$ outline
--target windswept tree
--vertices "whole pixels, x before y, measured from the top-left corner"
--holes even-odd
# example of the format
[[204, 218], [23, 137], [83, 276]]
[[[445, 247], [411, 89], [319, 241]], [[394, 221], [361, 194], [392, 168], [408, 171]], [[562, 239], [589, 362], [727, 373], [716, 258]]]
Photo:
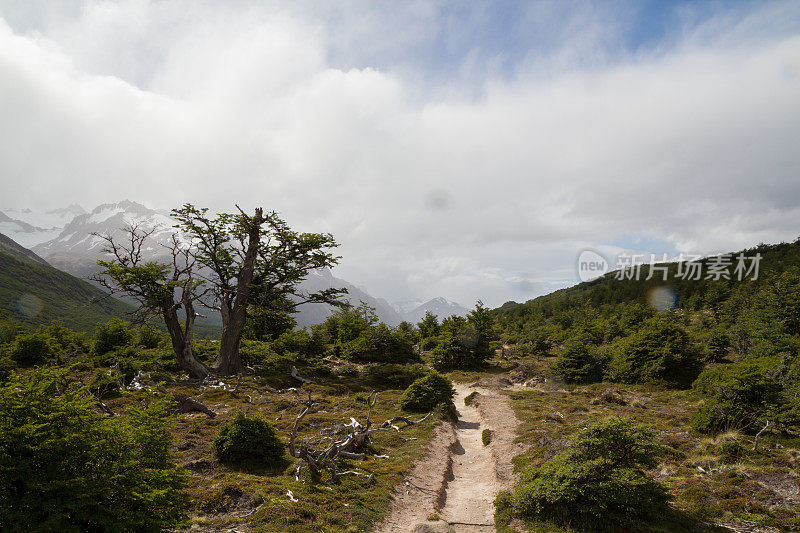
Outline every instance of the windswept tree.
[[147, 249], [145, 244], [156, 229], [144, 230], [135, 225], [124, 230], [124, 238], [116, 239], [110, 235], [96, 235], [106, 241], [105, 252], [111, 255], [111, 259], [98, 261], [103, 270], [91, 278], [105, 287], [112, 293], [124, 293], [138, 302], [137, 318], [142, 321], [157, 315], [163, 319], [180, 366], [193, 378], [204, 379], [209, 373], [209, 369], [197, 359], [192, 346], [196, 313], [195, 308], [210, 291], [197, 273], [197, 263], [189, 247], [174, 234], [168, 245], [164, 245], [171, 257], [171, 262], [145, 260], [144, 253]]
[[[298, 287], [312, 270], [334, 266], [340, 259], [329, 251], [338, 245], [330, 234], [301, 233], [293, 231], [273, 212], [264, 215], [263, 208], [256, 209], [254, 215], [221, 213], [211, 218], [205, 210], [187, 204], [171, 213], [179, 223], [167, 249], [173, 258], [170, 263], [144, 259], [144, 245], [154, 231], [133, 227], [126, 230], [124, 239], [116, 239], [110, 235], [101, 236], [107, 243], [105, 250], [112, 258], [98, 262], [103, 269], [94, 279], [115, 293], [125, 293], [139, 302], [138, 314], [142, 317], [157, 315], [163, 317], [181, 367], [193, 377], [201, 379], [213, 372], [223, 375], [237, 374], [243, 370], [239, 347], [249, 310], [259, 311], [262, 317], [277, 316], [282, 320], [300, 305], [311, 302], [344, 305], [338, 298], [347, 290], [331, 288], [315, 292], [304, 292]], [[196, 358], [192, 348], [194, 324], [199, 306], [221, 312], [222, 332], [218, 357], [210, 369]]]
[[340, 259], [330, 251], [338, 245], [331, 234], [320, 233], [302, 233], [294, 231], [274, 212], [264, 213], [262, 208], [257, 208], [252, 216], [240, 210], [238, 214], [221, 213], [213, 217], [209, 216], [207, 209], [185, 204], [182, 208], [173, 210], [172, 216], [179, 221], [177, 228], [192, 241], [192, 258], [203, 267], [201, 271], [206, 287], [213, 295], [211, 302], [204, 300], [205, 305], [220, 312], [222, 320], [222, 331], [219, 354], [213, 366], [214, 371], [223, 375], [237, 374], [244, 368], [238, 351], [250, 308], [280, 313], [292, 313], [300, 305], [308, 303], [344, 304], [337, 298], [347, 290], [331, 288], [315, 292], [303, 292], [298, 285], [314, 270], [334, 266]]

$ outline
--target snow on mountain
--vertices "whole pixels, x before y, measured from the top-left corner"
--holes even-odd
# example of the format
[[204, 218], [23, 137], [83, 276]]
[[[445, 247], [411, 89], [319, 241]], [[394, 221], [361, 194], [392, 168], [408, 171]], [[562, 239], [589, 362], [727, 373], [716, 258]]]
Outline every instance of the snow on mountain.
[[435, 315], [440, 319], [454, 315], [462, 316], [466, 316], [469, 311], [458, 303], [452, 302], [442, 297], [437, 297], [413, 307], [414, 300], [400, 302], [396, 302], [394, 306], [404, 320], [414, 324], [422, 320], [426, 312], [430, 312]]
[[[6, 235], [24, 247], [29, 248], [35, 245], [53, 238], [60, 232], [60, 228], [49, 228], [36, 226], [18, 218], [13, 217], [4, 212], [0, 212], [0, 232]], [[7, 210], [9, 213], [14, 211]]]
[[39, 244], [32, 248], [34, 252], [43, 257], [53, 259], [50, 263], [72, 274], [79, 275], [83, 273], [84, 268], [73, 272], [70, 265], [84, 263], [88, 259], [95, 261], [103, 255], [102, 251], [105, 241], [94, 233], [119, 237], [127, 227], [136, 226], [144, 230], [155, 230], [146, 251], [156, 257], [166, 256], [166, 252], [159, 244], [168, 243], [175, 231], [173, 226], [177, 223], [164, 213], [150, 209], [138, 203], [126, 200], [115, 204], [102, 204], [91, 211], [74, 217], [62, 230], [56, 238]]
[[[120, 237], [125, 228], [134, 225], [142, 229], [156, 229], [144, 250], [148, 259], [166, 259], [166, 249], [159, 244], [168, 244], [176, 231], [174, 226], [178, 223], [165, 212], [150, 209], [138, 203], [127, 200], [121, 202], [100, 205], [91, 211], [78, 214], [46, 242], [40, 242], [31, 248], [37, 254], [59, 269], [84, 279], [98, 272], [97, 260], [103, 257], [104, 240], [93, 233]], [[332, 287], [348, 289], [348, 294], [344, 298], [356, 306], [362, 301], [374, 308], [380, 320], [393, 327], [403, 320], [387, 301], [374, 297], [361, 287], [347, 281], [334, 277], [328, 268], [310, 274], [300, 287], [303, 292], [314, 292]], [[303, 304], [295, 317], [299, 325], [304, 326], [321, 322], [336, 310], [323, 304]], [[4, 220], [0, 212], [0, 229]]]

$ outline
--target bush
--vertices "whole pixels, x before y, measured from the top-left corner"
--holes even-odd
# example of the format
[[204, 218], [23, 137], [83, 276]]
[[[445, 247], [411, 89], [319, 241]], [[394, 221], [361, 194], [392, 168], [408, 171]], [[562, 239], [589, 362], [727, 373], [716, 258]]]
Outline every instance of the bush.
[[602, 367], [597, 358], [593, 356], [585, 342], [578, 341], [569, 343], [560, 353], [550, 369], [552, 373], [559, 376], [569, 383], [588, 383], [602, 381]]
[[130, 342], [133, 337], [127, 327], [127, 324], [120, 319], [114, 318], [108, 322], [99, 326], [95, 332], [93, 349], [93, 353], [97, 355], [102, 355], [118, 347], [124, 346]]
[[781, 384], [770, 374], [771, 359], [763, 359], [720, 366], [703, 372], [694, 383], [694, 389], [711, 397], [697, 410], [692, 419], [692, 426], [696, 431], [706, 434], [714, 434], [731, 429], [739, 429], [750, 432], [758, 430], [759, 423], [763, 425], [764, 416], [774, 421], [779, 419], [783, 406]]
[[12, 374], [17, 365], [12, 358], [0, 355], [0, 383], [2, 383], [8, 379]]
[[351, 361], [365, 363], [403, 363], [419, 361], [419, 355], [414, 351], [413, 346], [406, 336], [390, 329], [382, 323], [376, 326], [367, 328], [360, 333], [358, 337], [341, 345], [342, 357]]
[[365, 384], [376, 388], [387, 389], [405, 389], [415, 381], [425, 376], [431, 372], [428, 368], [421, 364], [406, 365], [394, 364], [369, 364], [364, 367], [362, 371], [362, 377]]
[[88, 386], [88, 390], [96, 397], [100, 399], [107, 397], [117, 396], [119, 394], [120, 384], [120, 377], [119, 373], [111, 371], [106, 372], [106, 371], [98, 369], [95, 373], [92, 380]]
[[662, 382], [675, 386], [688, 387], [701, 371], [702, 365], [697, 348], [693, 344], [684, 328], [674, 319], [668, 316], [656, 316], [648, 321], [635, 333], [618, 341], [612, 349], [609, 378], [614, 381], [630, 383]]
[[660, 449], [651, 430], [635, 425], [632, 420], [613, 418], [591, 426], [574, 437], [568, 447], [539, 466], [523, 473], [522, 480], [513, 492], [512, 503], [515, 514], [524, 518], [554, 521], [562, 525], [577, 526], [596, 531], [629, 527], [638, 520], [649, 520], [659, 517], [667, 508], [669, 498], [665, 487], [648, 477], [644, 470], [657, 466]]
[[11, 347], [10, 352], [10, 356], [19, 366], [32, 366], [43, 362], [54, 355], [49, 338], [41, 333], [29, 333], [31, 334], [18, 335]]
[[124, 416], [106, 417], [97, 413], [92, 398], [76, 383], [64, 387], [64, 371], [38, 369], [12, 380], [0, 389], [0, 524], [13, 525], [17, 531], [150, 531], [175, 526], [183, 517], [189, 500], [183, 491], [188, 477], [167, 460], [171, 438], [167, 425], [167, 404], [156, 403], [145, 409], [131, 409]]
[[406, 389], [401, 396], [399, 402], [401, 409], [413, 412], [422, 412], [429, 411], [440, 404], [452, 404], [452, 399], [455, 393], [451, 381], [447, 378], [437, 373], [432, 373], [427, 376], [417, 380]]
[[154, 328], [148, 325], [142, 325], [137, 332], [136, 343], [137, 345], [147, 349], [153, 349], [159, 347], [163, 339], [161, 332]]
[[230, 463], [248, 460], [254, 460], [263, 462], [270, 466], [278, 465], [282, 461], [285, 445], [277, 435], [274, 428], [267, 422], [258, 416], [248, 416], [240, 411], [235, 417], [221, 428], [213, 443], [216, 456], [222, 462]]

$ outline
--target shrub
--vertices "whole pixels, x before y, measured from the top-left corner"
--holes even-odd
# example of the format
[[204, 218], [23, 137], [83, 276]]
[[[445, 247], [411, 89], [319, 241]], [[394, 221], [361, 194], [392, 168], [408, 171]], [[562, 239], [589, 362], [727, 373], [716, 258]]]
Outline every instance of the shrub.
[[119, 319], [115, 318], [108, 322], [99, 326], [95, 332], [93, 351], [94, 354], [101, 355], [107, 353], [115, 348], [123, 346], [127, 344], [131, 341], [132, 337], [126, 323]]
[[278, 465], [282, 460], [285, 445], [277, 435], [274, 428], [266, 421], [257, 416], [248, 416], [240, 411], [235, 417], [221, 428], [213, 443], [216, 456], [222, 462], [228, 463], [249, 460], [261, 461], [270, 466]]
[[421, 364], [404, 365], [396, 364], [369, 364], [364, 367], [362, 371], [362, 378], [366, 385], [383, 389], [405, 389], [415, 381], [425, 376], [431, 372], [428, 368]]
[[419, 361], [419, 355], [414, 351], [413, 346], [406, 336], [390, 329], [382, 323], [372, 327], [368, 327], [361, 332], [358, 337], [341, 345], [342, 357], [352, 361], [366, 363], [403, 363]]
[[491, 442], [492, 438], [492, 431], [488, 429], [484, 429], [482, 432], [482, 443], [484, 446], [488, 446]]
[[770, 370], [771, 362], [769, 358], [758, 360], [720, 366], [703, 372], [694, 383], [694, 389], [711, 397], [701, 405], [692, 418], [692, 426], [696, 431], [706, 434], [714, 434], [731, 429], [740, 429], [746, 431], [757, 431], [759, 422], [763, 425], [764, 416], [774, 420], [779, 419], [782, 408], [781, 384], [772, 376]]
[[587, 344], [580, 341], [569, 343], [559, 354], [556, 360], [550, 368], [551, 372], [559, 376], [569, 383], [589, 383], [602, 380], [602, 367], [597, 358], [592, 355]]
[[29, 366], [44, 362], [47, 359], [53, 356], [53, 351], [48, 337], [41, 333], [29, 333], [31, 334], [18, 335], [11, 347], [10, 352], [10, 356], [15, 362], [21, 366]]
[[464, 398], [464, 402], [465, 406], [470, 406], [474, 400], [474, 399], [478, 397], [479, 393], [477, 391], [473, 391], [468, 395]]
[[106, 371], [98, 369], [95, 373], [92, 380], [88, 386], [89, 391], [96, 397], [101, 399], [105, 397], [112, 397], [118, 395], [120, 386], [120, 377], [119, 373], [111, 371], [106, 372]]
[[512, 503], [515, 514], [525, 518], [555, 521], [561, 525], [578, 526], [597, 531], [629, 526], [636, 521], [657, 518], [667, 507], [669, 498], [665, 487], [648, 477], [644, 470], [657, 466], [660, 449], [651, 430], [635, 425], [632, 420], [613, 418], [591, 426], [574, 437], [566, 449], [550, 458], [541, 465], [523, 473], [522, 480], [513, 492]]
[[171, 438], [168, 430], [167, 405], [156, 403], [145, 409], [131, 409], [124, 416], [106, 417], [96, 413], [93, 399], [76, 383], [64, 387], [64, 371], [39, 369], [13, 379], [6, 386], [0, 386], [0, 523], [11, 524], [19, 531], [149, 531], [175, 526], [182, 517], [189, 500], [182, 491], [186, 484], [186, 474], [167, 461]]
[[429, 411], [440, 404], [452, 404], [452, 399], [455, 393], [451, 381], [447, 378], [437, 373], [432, 373], [427, 376], [417, 380], [406, 389], [401, 396], [399, 402], [401, 409], [414, 412], [422, 412]]
[[158, 347], [161, 343], [163, 339], [161, 332], [154, 328], [148, 325], [143, 325], [138, 330], [136, 340], [137, 345], [147, 349], [153, 349]]
[[6, 356], [0, 355], [0, 383], [2, 383], [8, 379], [12, 375], [15, 368], [16, 368], [16, 364], [12, 358]]
[[668, 316], [656, 316], [642, 325], [637, 332], [620, 340], [612, 348], [612, 356], [609, 375], [611, 380], [628, 383], [663, 382], [675, 386], [688, 387], [701, 371], [702, 365], [697, 348], [693, 344], [684, 328], [674, 319]]

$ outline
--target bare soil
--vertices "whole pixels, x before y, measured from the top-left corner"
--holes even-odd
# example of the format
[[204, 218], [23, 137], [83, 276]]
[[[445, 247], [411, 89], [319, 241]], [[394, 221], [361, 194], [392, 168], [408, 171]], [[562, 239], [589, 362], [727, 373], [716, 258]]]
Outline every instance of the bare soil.
[[[511, 486], [514, 481], [512, 458], [522, 451], [522, 447], [513, 442], [519, 422], [504, 397], [498, 390], [457, 383], [455, 402], [460, 419], [455, 425], [443, 424], [429, 443], [423, 456], [396, 491], [389, 517], [378, 527], [377, 532], [438, 531], [471, 532], [494, 532], [494, 499], [500, 490]], [[464, 398], [474, 391], [479, 392], [469, 407], [464, 404]], [[487, 428], [491, 433], [491, 443], [483, 445], [482, 434]]]

